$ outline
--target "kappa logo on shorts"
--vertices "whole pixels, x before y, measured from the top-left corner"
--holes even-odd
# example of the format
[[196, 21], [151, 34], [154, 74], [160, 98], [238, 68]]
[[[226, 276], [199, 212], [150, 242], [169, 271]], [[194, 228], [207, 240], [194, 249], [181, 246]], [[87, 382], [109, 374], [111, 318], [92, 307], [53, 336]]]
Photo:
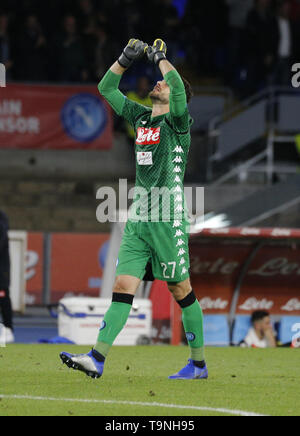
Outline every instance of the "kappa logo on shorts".
[[136, 144], [139, 145], [150, 145], [159, 144], [160, 142], [160, 127], [156, 128], [144, 128], [140, 127], [137, 129], [137, 133]]

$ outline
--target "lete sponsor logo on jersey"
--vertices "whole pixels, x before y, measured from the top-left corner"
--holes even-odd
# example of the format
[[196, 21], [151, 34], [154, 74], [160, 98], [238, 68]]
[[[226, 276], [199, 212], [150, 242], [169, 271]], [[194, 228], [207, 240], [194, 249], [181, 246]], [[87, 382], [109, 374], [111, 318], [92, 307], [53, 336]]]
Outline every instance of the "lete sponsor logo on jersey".
[[137, 133], [136, 144], [139, 145], [150, 145], [159, 144], [160, 142], [160, 127], [154, 128], [144, 128], [140, 127], [137, 129]]

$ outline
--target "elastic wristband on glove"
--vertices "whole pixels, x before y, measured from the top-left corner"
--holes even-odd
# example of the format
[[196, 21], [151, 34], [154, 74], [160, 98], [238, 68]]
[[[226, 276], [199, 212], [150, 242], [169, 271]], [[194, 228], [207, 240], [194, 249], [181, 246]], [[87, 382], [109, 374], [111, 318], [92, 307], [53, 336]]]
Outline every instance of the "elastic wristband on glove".
[[127, 69], [128, 68], [132, 65], [133, 61], [134, 60], [129, 59], [124, 52], [124, 50], [122, 54], [122, 55], [119, 57], [118, 62], [120, 65], [122, 67]]
[[155, 53], [154, 57], [154, 61], [157, 66], [159, 65], [159, 64], [162, 60], [166, 60], [166, 55], [164, 53], [160, 52], [156, 53]]

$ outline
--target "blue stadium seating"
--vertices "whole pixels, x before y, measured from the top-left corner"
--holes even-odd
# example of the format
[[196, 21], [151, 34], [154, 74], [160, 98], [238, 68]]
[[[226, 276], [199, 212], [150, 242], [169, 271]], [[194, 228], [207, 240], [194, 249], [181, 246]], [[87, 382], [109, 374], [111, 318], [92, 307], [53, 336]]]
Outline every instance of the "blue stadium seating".
[[251, 326], [251, 317], [246, 315], [239, 315], [241, 316], [236, 316], [233, 329], [232, 342], [234, 345], [238, 345], [242, 341], [243, 341], [247, 334]]
[[286, 344], [292, 342], [292, 340], [293, 336], [298, 332], [296, 331], [292, 331], [293, 326], [297, 324], [299, 324], [300, 326], [300, 317], [292, 316], [285, 316], [281, 318], [281, 320], [279, 328], [279, 335], [278, 339], [282, 344]]
[[226, 315], [204, 315], [204, 331], [205, 345], [210, 346], [230, 346], [230, 334], [228, 320]]

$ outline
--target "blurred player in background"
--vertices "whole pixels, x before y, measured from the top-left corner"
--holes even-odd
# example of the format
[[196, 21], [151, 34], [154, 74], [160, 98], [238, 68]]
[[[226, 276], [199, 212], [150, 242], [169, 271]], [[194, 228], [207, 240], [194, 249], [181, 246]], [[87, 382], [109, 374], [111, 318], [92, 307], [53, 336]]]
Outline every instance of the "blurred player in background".
[[256, 348], [275, 348], [277, 345], [275, 336], [269, 312], [263, 311], [256, 311], [252, 314], [251, 321], [252, 326], [250, 329], [246, 337], [241, 345], [244, 346]]
[[[129, 100], [134, 101], [144, 106], [150, 107], [151, 109], [152, 105], [152, 101], [149, 95], [150, 87], [150, 82], [147, 76], [143, 76], [138, 79], [137, 84], [136, 90], [128, 92], [127, 97]], [[136, 134], [134, 129], [130, 123], [126, 123], [127, 125], [127, 133], [129, 138], [131, 142], [135, 140], [135, 134]]]
[[12, 306], [9, 293], [10, 281], [10, 264], [9, 247], [8, 232], [9, 226], [8, 219], [5, 213], [0, 210], [0, 306], [2, 313], [4, 327], [5, 343], [14, 343], [13, 323]]
[[[187, 105], [193, 93], [188, 82], [182, 78], [166, 57], [167, 49], [166, 44], [158, 38], [151, 47], [139, 40], [131, 39], [118, 60], [110, 69], [99, 84], [99, 91], [109, 103], [117, 114], [125, 119], [133, 128], [135, 132], [136, 176], [136, 194], [120, 248], [117, 269], [117, 277], [113, 291], [112, 303], [104, 318], [96, 346], [88, 355], [72, 355], [68, 353], [61, 353], [61, 359], [67, 366], [84, 372], [95, 379], [102, 375], [106, 357], [116, 338], [126, 324], [133, 302], [135, 294], [146, 273], [147, 265], [151, 264], [154, 278], [168, 282], [169, 289], [182, 310], [182, 319], [191, 354], [188, 364], [169, 379], [207, 379], [208, 373], [204, 357], [203, 320], [203, 313], [192, 289], [189, 276], [189, 249], [188, 245], [189, 233], [184, 200], [183, 183], [191, 140], [190, 129], [192, 122]], [[150, 94], [153, 105], [152, 109], [130, 100], [119, 91], [119, 84], [122, 76], [135, 60], [147, 54], [149, 60], [159, 67], [163, 80], [158, 82]], [[157, 190], [172, 193], [172, 198], [161, 200]], [[139, 214], [134, 215], [139, 208]]]

